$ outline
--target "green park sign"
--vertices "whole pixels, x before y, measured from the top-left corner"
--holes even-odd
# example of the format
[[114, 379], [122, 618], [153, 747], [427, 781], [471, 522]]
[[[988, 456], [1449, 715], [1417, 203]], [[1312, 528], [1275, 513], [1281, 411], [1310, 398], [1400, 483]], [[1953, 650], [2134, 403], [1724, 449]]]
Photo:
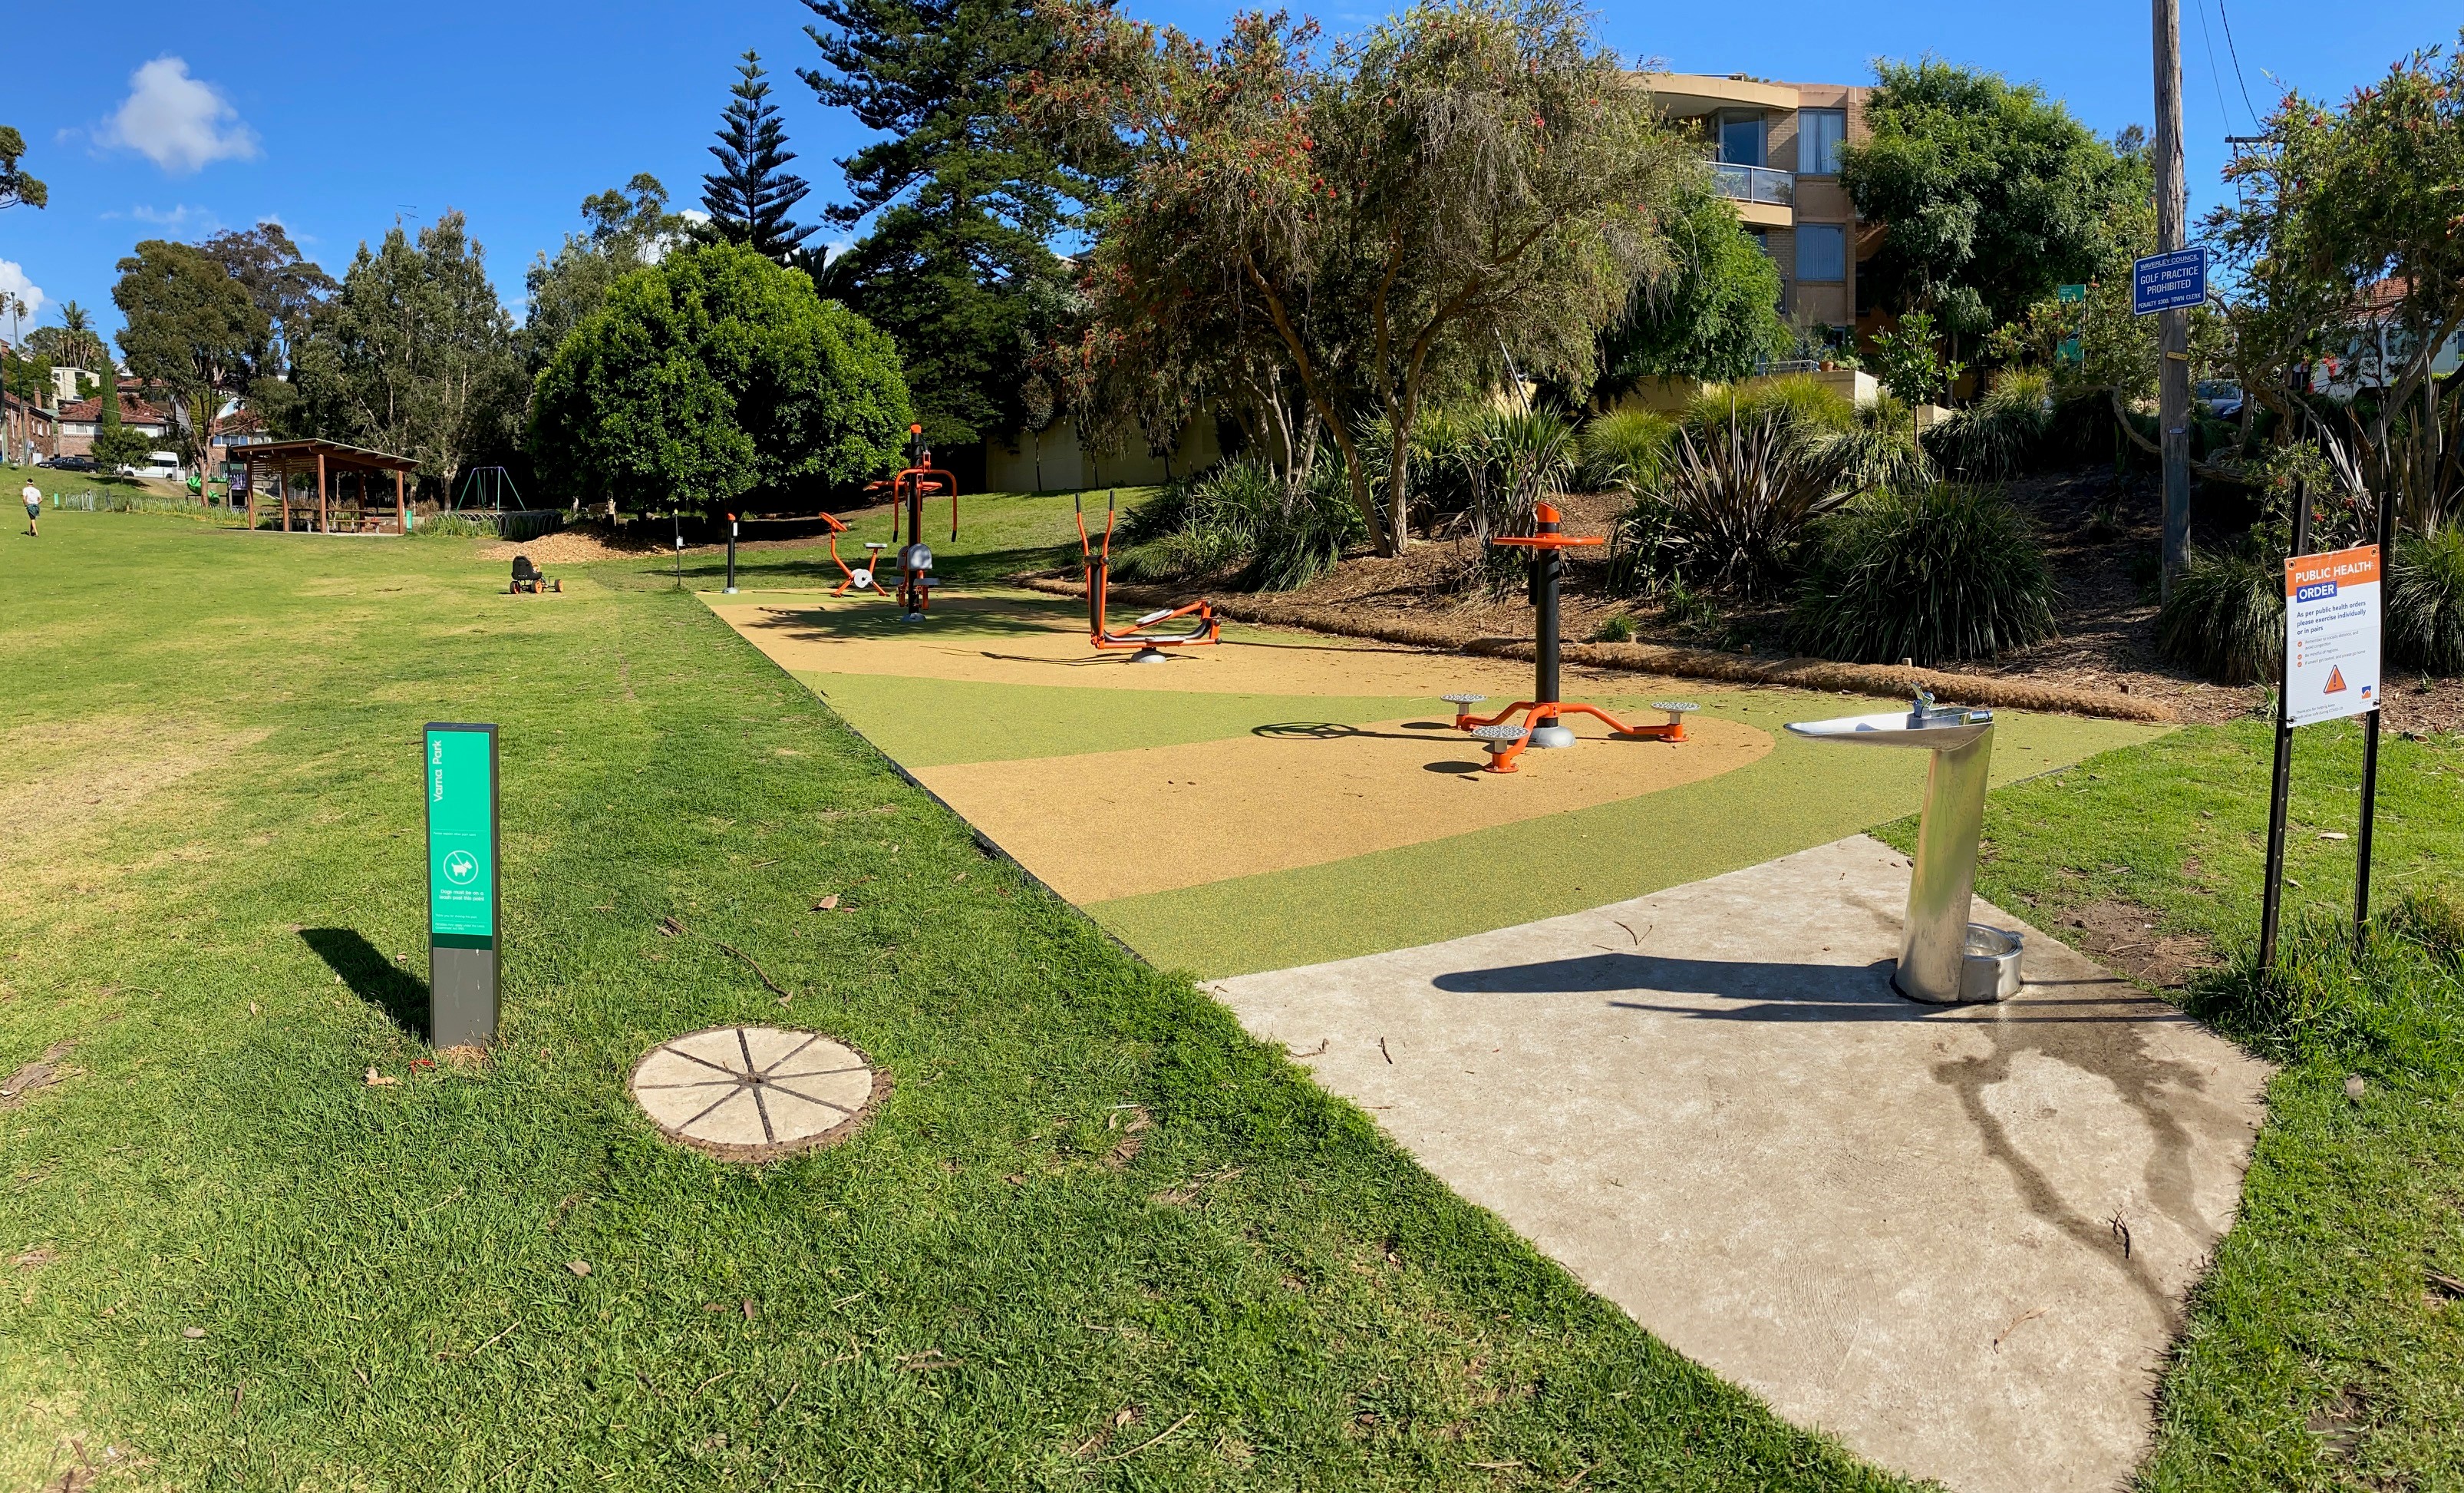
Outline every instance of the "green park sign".
[[430, 959], [430, 1041], [438, 1048], [487, 1044], [495, 1038], [497, 1001], [499, 881], [497, 738], [494, 724], [430, 724], [426, 727], [424, 754], [429, 861], [428, 891]]

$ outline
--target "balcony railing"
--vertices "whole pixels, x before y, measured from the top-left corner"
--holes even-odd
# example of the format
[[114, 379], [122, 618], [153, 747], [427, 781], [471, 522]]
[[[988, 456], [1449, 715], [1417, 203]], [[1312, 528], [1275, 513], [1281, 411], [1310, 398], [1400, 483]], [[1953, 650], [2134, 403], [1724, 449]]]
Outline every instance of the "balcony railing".
[[1773, 168], [1716, 162], [1711, 165], [1716, 189], [1723, 197], [1737, 201], [1793, 207], [1794, 179], [1793, 173]]

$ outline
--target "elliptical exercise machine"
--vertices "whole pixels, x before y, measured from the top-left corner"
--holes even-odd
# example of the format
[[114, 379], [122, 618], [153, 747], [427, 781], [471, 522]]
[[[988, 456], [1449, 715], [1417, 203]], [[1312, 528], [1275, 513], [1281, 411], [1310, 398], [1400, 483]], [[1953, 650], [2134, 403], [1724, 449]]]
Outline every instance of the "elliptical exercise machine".
[[[825, 513], [831, 524], [830, 553], [846, 578], [830, 594], [836, 596], [870, 591], [888, 597], [893, 593], [890, 580], [881, 574], [883, 552], [895, 546], [895, 594], [907, 621], [924, 621], [939, 579], [930, 574], [935, 556], [921, 538], [921, 508], [924, 498], [946, 491], [951, 498], [951, 539], [956, 540], [958, 528], [958, 493], [955, 475], [933, 465], [933, 454], [923, 437], [920, 425], [910, 425], [909, 466], [895, 474], [889, 483], [891, 512], [891, 542], [863, 542], [868, 554], [862, 567], [851, 567], [837, 551], [837, 536], [847, 528]], [[898, 544], [902, 516], [906, 532], [905, 544]]]
[[[1089, 612], [1090, 643], [1100, 652], [1135, 649], [1131, 663], [1158, 663], [1166, 660], [1165, 648], [1214, 645], [1220, 642], [1220, 623], [1212, 612], [1211, 602], [1203, 598], [1179, 608], [1151, 612], [1117, 632], [1108, 625], [1109, 550], [1116, 514], [1112, 493], [1108, 492], [1107, 515], [1100, 548], [1090, 540], [1085, 520], [1083, 499], [1073, 500], [1081, 541]], [[1145, 630], [1185, 616], [1194, 617], [1197, 624], [1188, 632], [1152, 634]]]

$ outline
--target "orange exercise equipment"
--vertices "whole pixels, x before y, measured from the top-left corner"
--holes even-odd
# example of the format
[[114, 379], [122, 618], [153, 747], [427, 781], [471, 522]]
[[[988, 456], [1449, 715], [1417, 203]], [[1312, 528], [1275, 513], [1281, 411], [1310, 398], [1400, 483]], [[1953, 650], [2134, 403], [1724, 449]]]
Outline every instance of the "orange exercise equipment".
[[[896, 595], [908, 621], [924, 620], [938, 579], [930, 573], [935, 556], [920, 536], [923, 499], [947, 491], [952, 501], [950, 537], [955, 540], [958, 531], [958, 492], [955, 475], [933, 465], [933, 454], [924, 441], [920, 425], [910, 426], [909, 464], [886, 482], [869, 485], [868, 493], [888, 489], [892, 511], [890, 542], [863, 542], [867, 554], [863, 567], [851, 567], [838, 552], [836, 536], [848, 528], [825, 513], [831, 526], [830, 554], [846, 577], [831, 595], [870, 591], [887, 597], [894, 594], [890, 581], [881, 575], [882, 552], [895, 546]], [[906, 542], [897, 544], [903, 517]]]
[[[1115, 518], [1113, 496], [1108, 492], [1108, 510], [1100, 549], [1091, 541], [1085, 523], [1083, 501], [1074, 500], [1084, 565], [1091, 644], [1099, 651], [1135, 650], [1131, 662], [1149, 663], [1165, 661], [1164, 648], [1213, 645], [1220, 642], [1220, 625], [1209, 601], [1203, 598], [1179, 608], [1155, 611], [1115, 632], [1108, 623], [1109, 552]], [[1189, 632], [1155, 634], [1145, 630], [1186, 616], [1194, 616], [1197, 625]]]
[[[1517, 702], [1487, 718], [1474, 717], [1469, 709], [1487, 698], [1478, 694], [1453, 694], [1441, 697], [1456, 707], [1454, 725], [1485, 742], [1492, 758], [1483, 770], [1510, 774], [1524, 749], [1571, 747], [1576, 744], [1574, 733], [1561, 723], [1561, 715], [1581, 714], [1599, 719], [1623, 738], [1683, 743], [1685, 715], [1699, 707], [1686, 702], [1654, 702], [1669, 716], [1663, 724], [1629, 726], [1596, 706], [1560, 700], [1560, 595], [1565, 549], [1603, 545], [1605, 539], [1573, 537], [1562, 533], [1562, 515], [1552, 504], [1538, 504], [1534, 534], [1494, 539], [1491, 544], [1530, 550], [1529, 592], [1537, 614], [1534, 700]], [[1506, 724], [1519, 712], [1524, 718], [1520, 724]]]

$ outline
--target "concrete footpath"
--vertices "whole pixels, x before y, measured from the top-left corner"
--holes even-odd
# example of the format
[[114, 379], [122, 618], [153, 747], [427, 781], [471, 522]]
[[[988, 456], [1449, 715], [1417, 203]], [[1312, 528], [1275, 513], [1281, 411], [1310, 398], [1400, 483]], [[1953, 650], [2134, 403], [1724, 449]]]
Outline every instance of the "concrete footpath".
[[[2028, 930], [2027, 990], [1999, 1007], [1931, 1008], [1903, 1001], [1887, 987], [1909, 878], [1904, 857], [1859, 836], [1629, 902], [1424, 947], [1221, 981], [1212, 987], [1256, 1036], [1288, 1045], [1329, 1088], [1364, 1105], [1434, 1173], [1507, 1222], [1676, 1348], [1881, 1464], [1976, 1493], [2109, 1488], [2126, 1481], [2147, 1443], [2154, 1373], [2176, 1328], [2181, 1302], [2232, 1218], [2269, 1067], [2043, 934]], [[1979, 901], [1975, 921], [2025, 927]]]

